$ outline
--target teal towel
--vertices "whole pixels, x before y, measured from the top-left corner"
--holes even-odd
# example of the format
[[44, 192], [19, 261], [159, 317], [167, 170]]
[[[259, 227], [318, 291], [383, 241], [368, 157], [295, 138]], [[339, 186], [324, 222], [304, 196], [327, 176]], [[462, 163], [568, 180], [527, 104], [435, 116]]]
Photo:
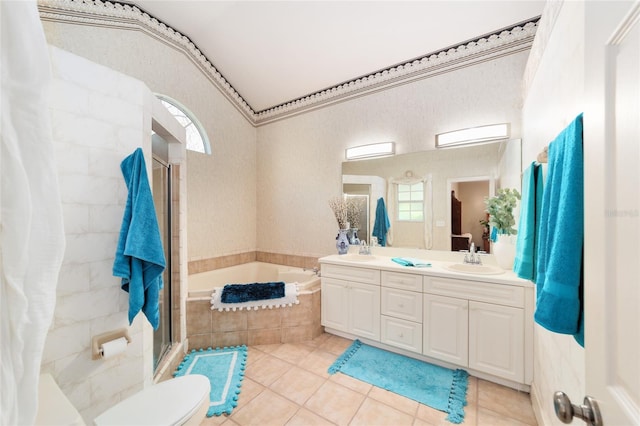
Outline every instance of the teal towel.
[[543, 191], [543, 179], [542, 166], [533, 162], [523, 173], [521, 206], [516, 248], [516, 254], [513, 269], [516, 274], [521, 278], [533, 281], [535, 282], [537, 257], [536, 256], [536, 248], [542, 203]]
[[537, 300], [534, 318], [537, 323], [553, 332], [574, 335], [579, 344], [584, 345], [582, 329], [582, 270], [584, 227], [583, 158], [583, 136], [582, 113], [549, 145], [547, 180], [545, 184], [541, 214], [536, 283], [537, 287]]
[[430, 267], [431, 263], [418, 259], [414, 258], [400, 257], [396, 257], [391, 259], [394, 262], [404, 266], [415, 267]]
[[378, 242], [381, 246], [386, 246], [386, 237], [390, 224], [385, 205], [383, 197], [377, 199], [376, 214], [372, 235], [377, 238]]
[[141, 309], [155, 330], [159, 324], [159, 292], [163, 285], [162, 280], [162, 273], [166, 264], [152, 194], [148, 180], [143, 152], [139, 147], [134, 153], [124, 159], [121, 164], [121, 168], [128, 190], [128, 194], [113, 269], [113, 275], [121, 278], [121, 288], [129, 293], [129, 307], [128, 316], [130, 324]]

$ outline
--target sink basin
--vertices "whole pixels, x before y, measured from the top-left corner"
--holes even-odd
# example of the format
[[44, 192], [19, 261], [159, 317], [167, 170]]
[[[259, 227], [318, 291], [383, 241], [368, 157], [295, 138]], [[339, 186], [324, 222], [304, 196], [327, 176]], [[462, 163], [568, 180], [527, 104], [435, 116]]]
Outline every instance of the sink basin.
[[371, 261], [376, 259], [376, 257], [372, 255], [371, 255], [349, 254], [347, 254], [342, 256], [339, 258], [347, 261], [364, 262]]
[[469, 264], [457, 263], [445, 266], [445, 269], [455, 272], [472, 274], [491, 275], [495, 275], [504, 273], [506, 271], [503, 269], [495, 266], [485, 265], [481, 265]]

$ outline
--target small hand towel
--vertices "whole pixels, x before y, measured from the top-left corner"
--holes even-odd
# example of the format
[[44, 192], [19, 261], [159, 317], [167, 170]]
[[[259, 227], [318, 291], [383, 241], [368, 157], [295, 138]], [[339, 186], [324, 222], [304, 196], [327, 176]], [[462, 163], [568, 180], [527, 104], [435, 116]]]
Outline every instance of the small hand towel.
[[549, 144], [547, 181], [544, 190], [541, 214], [536, 283], [537, 287], [537, 300], [534, 318], [537, 323], [553, 332], [573, 335], [578, 343], [584, 346], [582, 320], [583, 313], [582, 298], [582, 271], [584, 226], [583, 159], [583, 136], [582, 113]]
[[376, 213], [375, 221], [373, 230], [372, 235], [376, 237], [379, 244], [384, 247], [386, 244], [386, 238], [388, 230], [390, 227], [390, 223], [384, 201], [382, 197], [377, 200]]
[[155, 208], [146, 170], [146, 166], [142, 149], [138, 148], [121, 162], [121, 168], [128, 190], [128, 195], [113, 267], [113, 275], [121, 278], [121, 288], [129, 293], [129, 305], [128, 318], [130, 324], [141, 309], [155, 330], [159, 324], [159, 291], [163, 288], [162, 273], [166, 264]]
[[430, 267], [431, 263], [418, 259], [414, 258], [402, 257], [396, 257], [391, 259], [394, 262], [404, 266], [415, 267]]
[[543, 179], [542, 166], [533, 161], [523, 174], [521, 208], [516, 247], [516, 254], [513, 269], [520, 278], [530, 280], [535, 282], [537, 257], [536, 256], [536, 248], [538, 237], [538, 229], [540, 221], [543, 193]]

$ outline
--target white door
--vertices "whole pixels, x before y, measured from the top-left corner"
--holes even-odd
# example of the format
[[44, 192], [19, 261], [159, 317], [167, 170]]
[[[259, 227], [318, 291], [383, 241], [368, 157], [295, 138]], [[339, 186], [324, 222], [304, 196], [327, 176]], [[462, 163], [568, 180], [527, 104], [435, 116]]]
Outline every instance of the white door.
[[[585, 317], [586, 393], [598, 402], [604, 425], [640, 425], [640, 126], [640, 2], [606, 2], [586, 1], [585, 6], [585, 96], [584, 133], [585, 145]], [[572, 401], [577, 406], [583, 401]]]

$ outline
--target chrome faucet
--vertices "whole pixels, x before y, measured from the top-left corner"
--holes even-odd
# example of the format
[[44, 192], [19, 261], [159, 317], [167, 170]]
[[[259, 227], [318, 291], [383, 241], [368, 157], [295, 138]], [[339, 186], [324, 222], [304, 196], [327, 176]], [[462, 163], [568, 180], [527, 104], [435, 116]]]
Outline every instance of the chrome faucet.
[[466, 253], [464, 258], [463, 263], [468, 264], [470, 264], [481, 265], [482, 263], [480, 256], [476, 254], [476, 250], [474, 242], [471, 242], [468, 253]]
[[361, 240], [361, 244], [359, 250], [359, 254], [362, 255], [371, 255], [371, 251], [370, 246], [368, 246], [365, 240]]

